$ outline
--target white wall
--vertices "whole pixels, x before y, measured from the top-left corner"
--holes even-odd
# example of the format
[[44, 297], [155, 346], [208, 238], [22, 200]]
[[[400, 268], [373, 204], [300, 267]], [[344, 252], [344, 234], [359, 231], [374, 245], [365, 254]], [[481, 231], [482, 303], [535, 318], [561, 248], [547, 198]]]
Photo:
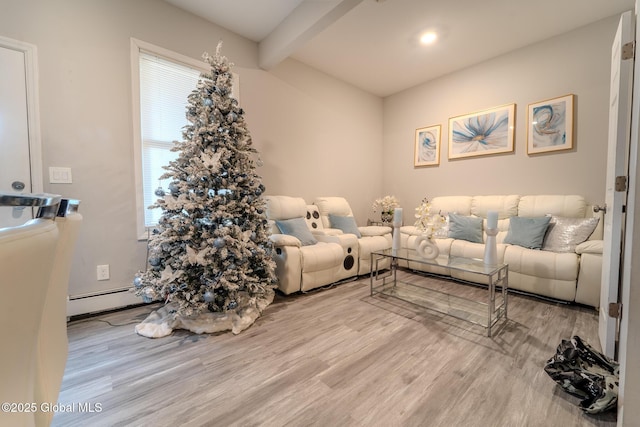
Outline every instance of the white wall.
[[[85, 217], [72, 270], [70, 293], [74, 295], [130, 286], [134, 273], [145, 265], [145, 243], [136, 241], [129, 50], [130, 36], [198, 59], [204, 51], [213, 52], [218, 41], [224, 40], [223, 53], [233, 61], [240, 76], [240, 99], [255, 144], [265, 164], [261, 170], [268, 193], [302, 196], [310, 202], [317, 195], [342, 195], [349, 198], [359, 223], [371, 216], [371, 201], [385, 194], [396, 194], [406, 208], [414, 207], [422, 197], [446, 194], [533, 193], [575, 193], [585, 195], [591, 203], [603, 202], [610, 42], [617, 21], [616, 17], [497, 58], [381, 100], [290, 59], [269, 72], [258, 69], [256, 44], [159, 0], [24, 0], [20, 2], [0, 0], [0, 35], [36, 44], [39, 56], [43, 166], [67, 166], [73, 169], [74, 184], [45, 184], [45, 190], [82, 200], [81, 211]], [[516, 149], [514, 154], [450, 161], [446, 160], [447, 118], [511, 102], [517, 103]], [[569, 93], [576, 94], [576, 148], [569, 152], [531, 157], [525, 153], [526, 104]], [[443, 125], [443, 148], [440, 167], [413, 169], [414, 129], [438, 123]], [[111, 264], [111, 281], [97, 282], [94, 268], [99, 264]], [[404, 221], [412, 221], [408, 209]]]
[[[303, 197], [310, 204], [317, 196], [343, 196], [348, 199], [358, 221], [364, 225], [371, 209], [371, 202], [380, 194], [383, 176], [379, 167], [382, 161], [382, 99], [365, 93], [345, 83], [341, 83], [294, 60], [287, 60], [268, 73], [258, 71], [240, 70], [241, 76], [252, 77], [242, 81], [241, 104], [247, 105], [247, 121], [253, 136], [261, 144], [264, 163], [264, 179], [268, 194], [283, 194]], [[245, 101], [245, 93], [257, 93], [249, 105]]]
[[[384, 104], [384, 142], [385, 176], [383, 187], [385, 193], [396, 195], [404, 206], [411, 209], [424, 197], [443, 195], [528, 194], [583, 194], [591, 204], [600, 204], [604, 201], [610, 65], [610, 48], [619, 17], [613, 17], [560, 36], [521, 49], [386, 98]], [[448, 118], [511, 103], [516, 103], [515, 153], [448, 160]], [[526, 144], [527, 104], [569, 94], [575, 94], [575, 115], [574, 150], [527, 156]], [[413, 168], [414, 129], [437, 124], [442, 124], [442, 148], [439, 167]], [[470, 49], [482, 48], [470, 42]], [[412, 220], [405, 215], [405, 222]]]
[[[45, 191], [80, 199], [84, 220], [72, 269], [69, 294], [77, 295], [130, 286], [135, 272], [144, 267], [146, 243], [136, 240], [130, 61], [130, 37], [136, 38], [199, 59], [204, 51], [213, 53], [219, 40], [223, 40], [223, 52], [235, 65], [240, 77], [240, 99], [256, 148], [261, 151], [265, 166], [261, 170], [268, 193], [299, 195], [311, 200], [312, 196], [343, 194], [351, 199], [355, 209], [369, 206], [372, 196], [380, 191], [382, 176], [377, 172], [381, 159], [382, 130], [382, 100], [337, 81], [294, 61], [287, 61], [270, 74], [257, 68], [257, 44], [158, 0], [21, 0], [0, 0], [0, 35], [34, 44], [38, 47], [43, 165], [72, 167], [74, 184], [44, 184]], [[110, 264], [111, 280], [102, 283], [96, 280], [97, 264]], [[357, 212], [364, 220], [367, 212]]]

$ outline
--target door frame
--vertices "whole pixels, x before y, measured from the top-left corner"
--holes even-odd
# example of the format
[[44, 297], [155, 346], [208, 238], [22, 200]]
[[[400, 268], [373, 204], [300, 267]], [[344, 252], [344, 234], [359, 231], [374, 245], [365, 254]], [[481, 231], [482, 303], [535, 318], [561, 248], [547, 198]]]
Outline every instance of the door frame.
[[0, 36], [0, 47], [22, 52], [25, 59], [25, 74], [27, 105], [27, 115], [29, 139], [29, 149], [31, 188], [24, 192], [37, 193], [43, 193], [43, 173], [39, 106], [38, 66], [37, 57], [37, 50], [36, 46], [28, 43]]

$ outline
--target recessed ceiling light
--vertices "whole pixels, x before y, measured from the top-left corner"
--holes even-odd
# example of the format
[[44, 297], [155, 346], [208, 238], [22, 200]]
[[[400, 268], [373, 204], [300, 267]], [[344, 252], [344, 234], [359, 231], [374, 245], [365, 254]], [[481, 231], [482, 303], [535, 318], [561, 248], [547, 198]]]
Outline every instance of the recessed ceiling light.
[[431, 31], [424, 33], [420, 38], [420, 42], [423, 44], [431, 44], [435, 42], [437, 38], [437, 34], [432, 31]]

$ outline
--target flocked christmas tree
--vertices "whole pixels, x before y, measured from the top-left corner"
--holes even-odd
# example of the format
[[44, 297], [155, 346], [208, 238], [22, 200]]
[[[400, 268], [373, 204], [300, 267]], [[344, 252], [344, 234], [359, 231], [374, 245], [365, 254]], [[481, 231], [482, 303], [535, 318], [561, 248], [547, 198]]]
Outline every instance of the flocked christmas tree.
[[[265, 201], [262, 195], [265, 189], [256, 170], [257, 152], [253, 146], [243, 115], [236, 99], [231, 96], [232, 88], [231, 64], [220, 53], [220, 43], [214, 57], [205, 53], [203, 57], [211, 66], [211, 72], [202, 74], [195, 90], [189, 95], [186, 115], [190, 124], [183, 129], [183, 139], [171, 149], [179, 153], [177, 158], [168, 165], [162, 179], [170, 179], [168, 190], [155, 193], [161, 197], [151, 208], [162, 208], [162, 215], [149, 243], [148, 269], [137, 274], [134, 280], [134, 292], [147, 300], [163, 300], [167, 302], [162, 314], [148, 317], [150, 322], [163, 323], [164, 332], [150, 331], [144, 322], [135, 329], [145, 336], [163, 336], [177, 326], [203, 333], [233, 328], [234, 334], [249, 326], [273, 299], [275, 283], [275, 264], [272, 260]], [[203, 319], [199, 326], [193, 324], [194, 319]], [[217, 321], [221, 325], [209, 326]]]

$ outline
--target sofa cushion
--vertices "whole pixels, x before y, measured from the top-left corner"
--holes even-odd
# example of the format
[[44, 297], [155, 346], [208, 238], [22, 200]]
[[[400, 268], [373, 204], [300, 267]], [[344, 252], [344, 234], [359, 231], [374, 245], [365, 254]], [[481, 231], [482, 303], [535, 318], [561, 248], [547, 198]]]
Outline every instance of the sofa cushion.
[[276, 220], [275, 222], [281, 233], [293, 236], [299, 239], [302, 246], [313, 245], [318, 242], [309, 229], [304, 218], [300, 217], [301, 218], [295, 218], [284, 220]]
[[342, 216], [354, 216], [349, 203], [344, 197], [331, 197], [318, 197], [314, 200], [314, 204], [318, 206], [322, 221], [325, 228], [331, 227], [328, 215], [330, 213]]
[[471, 215], [471, 208], [472, 196], [439, 196], [433, 198], [431, 201], [431, 213], [439, 213], [445, 216], [450, 213], [455, 213], [459, 215]]
[[483, 222], [482, 218], [459, 215], [450, 212], [449, 217], [449, 227], [448, 237], [455, 239], [464, 240], [475, 243], [483, 243], [482, 226]]
[[527, 217], [538, 217], [548, 215], [555, 215], [565, 217], [575, 217], [584, 218], [586, 215], [586, 201], [582, 196], [572, 195], [529, 195], [520, 197], [518, 209], [518, 216]]
[[551, 217], [514, 217], [510, 219], [509, 231], [503, 242], [505, 243], [516, 245], [531, 249], [541, 249], [545, 236]]
[[504, 263], [509, 265], [509, 288], [551, 297], [566, 301], [574, 301], [576, 292], [576, 283], [578, 276], [580, 257], [574, 253], [557, 253], [545, 251], [527, 249], [520, 246], [511, 245], [506, 248], [504, 255]]
[[586, 241], [594, 231], [599, 222], [599, 218], [572, 218], [552, 216], [543, 244], [542, 249], [555, 252], [574, 252], [577, 245]]
[[329, 215], [329, 220], [331, 228], [336, 228], [341, 230], [345, 233], [350, 234], [354, 234], [359, 238], [363, 237], [358, 229], [355, 219], [351, 216], [346, 216], [334, 215], [330, 213]]
[[497, 211], [500, 219], [503, 219], [518, 215], [518, 207], [520, 196], [518, 195], [491, 195], [489, 196], [474, 196], [472, 200], [471, 209], [471, 213], [476, 216], [486, 218], [489, 211]]
[[318, 209], [318, 206], [314, 205], [307, 205], [307, 210], [305, 219], [308, 227], [313, 233], [318, 232], [324, 230], [323, 224], [320, 217], [320, 213]]
[[270, 221], [271, 232], [274, 234], [279, 234], [281, 232], [275, 223], [276, 220], [284, 220], [301, 217], [305, 216], [307, 211], [306, 206], [306, 202], [301, 197], [295, 197], [279, 195], [273, 195], [269, 196], [265, 196], [266, 202], [267, 217]]

